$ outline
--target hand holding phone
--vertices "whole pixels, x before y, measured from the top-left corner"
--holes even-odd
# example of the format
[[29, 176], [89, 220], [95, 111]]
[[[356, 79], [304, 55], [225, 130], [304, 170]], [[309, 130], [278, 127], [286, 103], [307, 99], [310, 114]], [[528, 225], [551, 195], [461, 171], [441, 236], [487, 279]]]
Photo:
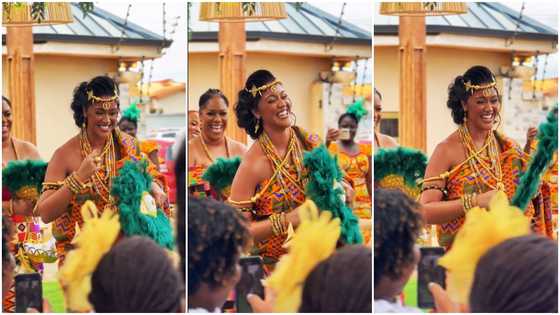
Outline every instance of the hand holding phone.
[[38, 273], [30, 273], [26, 274], [20, 274], [15, 276], [15, 292], [16, 312], [21, 313], [25, 313], [30, 308], [37, 310], [39, 312], [43, 312], [42, 282], [41, 275]]
[[241, 273], [241, 277], [235, 288], [235, 296], [236, 311], [239, 313], [249, 313], [253, 311], [247, 300], [247, 295], [252, 294], [256, 295], [263, 299], [265, 298], [264, 288], [261, 281], [265, 276], [262, 260], [259, 256], [249, 256], [240, 258]]
[[445, 254], [443, 247], [420, 247], [421, 258], [418, 265], [418, 279], [417, 294], [418, 306], [422, 308], [434, 308], [435, 305], [433, 297], [428, 287], [429, 283], [437, 283], [443, 288], [445, 288], [445, 270], [442, 266], [438, 265], [438, 259]]

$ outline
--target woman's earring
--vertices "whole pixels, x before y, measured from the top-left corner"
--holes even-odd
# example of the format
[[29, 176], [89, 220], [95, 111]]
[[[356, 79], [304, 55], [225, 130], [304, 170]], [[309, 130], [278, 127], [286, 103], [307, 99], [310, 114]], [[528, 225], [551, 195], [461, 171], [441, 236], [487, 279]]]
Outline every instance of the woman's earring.
[[467, 121], [467, 117], [468, 113], [465, 109], [464, 111], [464, 113], [463, 122], [466, 123]]
[[255, 134], [259, 134], [258, 133], [260, 126], [261, 119], [259, 118], [257, 118], [257, 121], [255, 129]]

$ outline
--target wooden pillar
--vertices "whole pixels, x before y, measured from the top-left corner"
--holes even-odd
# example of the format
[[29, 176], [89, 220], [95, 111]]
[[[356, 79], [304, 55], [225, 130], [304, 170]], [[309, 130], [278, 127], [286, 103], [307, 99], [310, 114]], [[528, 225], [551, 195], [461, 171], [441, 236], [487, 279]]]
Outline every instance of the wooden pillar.
[[401, 145], [416, 148], [426, 152], [427, 132], [426, 87], [426, 63], [425, 59], [426, 47], [426, 29], [424, 16], [401, 16], [399, 24], [399, 35], [400, 47], [399, 51], [400, 63], [400, 100], [399, 139]]
[[227, 136], [243, 143], [247, 143], [247, 136], [244, 130], [239, 128], [237, 125], [234, 108], [238, 97], [238, 93], [244, 86], [246, 75], [245, 70], [246, 48], [246, 35], [244, 22], [219, 22], [219, 31], [220, 87], [222, 91], [228, 99], [230, 104], [228, 111], [228, 123], [226, 131]]
[[7, 26], [6, 40], [7, 50], [9, 97], [12, 105], [13, 117], [12, 135], [19, 139], [22, 139], [36, 144], [36, 120], [35, 97], [34, 66], [32, 26]]

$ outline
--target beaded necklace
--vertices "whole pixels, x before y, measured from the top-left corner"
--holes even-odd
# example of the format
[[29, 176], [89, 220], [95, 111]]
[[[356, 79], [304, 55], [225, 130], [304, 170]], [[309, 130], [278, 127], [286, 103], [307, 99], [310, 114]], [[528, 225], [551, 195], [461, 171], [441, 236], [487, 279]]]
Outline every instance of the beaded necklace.
[[[210, 159], [211, 163], [215, 162], [214, 161], [214, 159], [210, 153], [210, 152], [204, 140], [204, 138], [201, 134], [200, 137], [199, 137], [204, 151], [207, 157]], [[229, 158], [230, 156], [228, 141], [226, 136], [224, 136], [224, 139], [226, 151], [226, 157]]]
[[[284, 157], [285, 158], [280, 158], [272, 142], [266, 132], [263, 132], [258, 139], [259, 144], [265, 155], [269, 161], [274, 172], [268, 183], [271, 184], [276, 177], [284, 194], [284, 197], [289, 204], [292, 205], [292, 200], [286, 192], [288, 188], [286, 180], [290, 182], [302, 193], [304, 193], [304, 186], [302, 182], [304, 166], [303, 165], [303, 152], [293, 129], [290, 129], [290, 138], [288, 144], [288, 149]], [[290, 161], [294, 164], [296, 171], [296, 179], [290, 172]], [[268, 185], [260, 191], [264, 191]]]
[[[108, 138], [102, 152], [99, 156], [103, 164], [103, 167], [95, 171], [92, 180], [92, 185], [96, 193], [111, 207], [112, 199], [110, 195], [110, 189], [111, 181], [116, 175], [116, 156], [113, 138], [113, 134], [111, 133]], [[89, 155], [93, 151], [85, 130], [83, 128], [81, 132], [80, 142], [82, 158], [84, 158]]]
[[[503, 183], [503, 176], [499, 153], [500, 152], [496, 137], [492, 131], [489, 132], [487, 137], [483, 146], [486, 148], [488, 158], [490, 159], [490, 164], [486, 162], [485, 157], [481, 155], [483, 150], [477, 151], [474, 142], [466, 125], [459, 126], [459, 133], [463, 145], [469, 158], [469, 165], [474, 174], [479, 174], [478, 178], [479, 178], [490, 188], [504, 191], [505, 187]], [[482, 174], [481, 170], [478, 166], [479, 163], [489, 176], [490, 176], [496, 181], [496, 185], [492, 185]]]

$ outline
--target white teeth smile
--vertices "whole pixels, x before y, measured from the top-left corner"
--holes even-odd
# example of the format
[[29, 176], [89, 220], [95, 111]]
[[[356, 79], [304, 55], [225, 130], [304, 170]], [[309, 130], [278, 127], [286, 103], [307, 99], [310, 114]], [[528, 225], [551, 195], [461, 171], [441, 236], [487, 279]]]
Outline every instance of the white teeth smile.
[[492, 114], [486, 114], [481, 116], [482, 120], [487, 121], [493, 121], [494, 115]]
[[214, 126], [210, 126], [210, 128], [211, 130], [216, 132], [220, 132], [223, 128], [221, 125], [218, 125]]
[[284, 119], [289, 117], [289, 112], [286, 110], [284, 110], [280, 112], [277, 115], [279, 118]]
[[110, 126], [108, 125], [98, 125], [98, 127], [104, 131], [108, 131], [110, 128]]

